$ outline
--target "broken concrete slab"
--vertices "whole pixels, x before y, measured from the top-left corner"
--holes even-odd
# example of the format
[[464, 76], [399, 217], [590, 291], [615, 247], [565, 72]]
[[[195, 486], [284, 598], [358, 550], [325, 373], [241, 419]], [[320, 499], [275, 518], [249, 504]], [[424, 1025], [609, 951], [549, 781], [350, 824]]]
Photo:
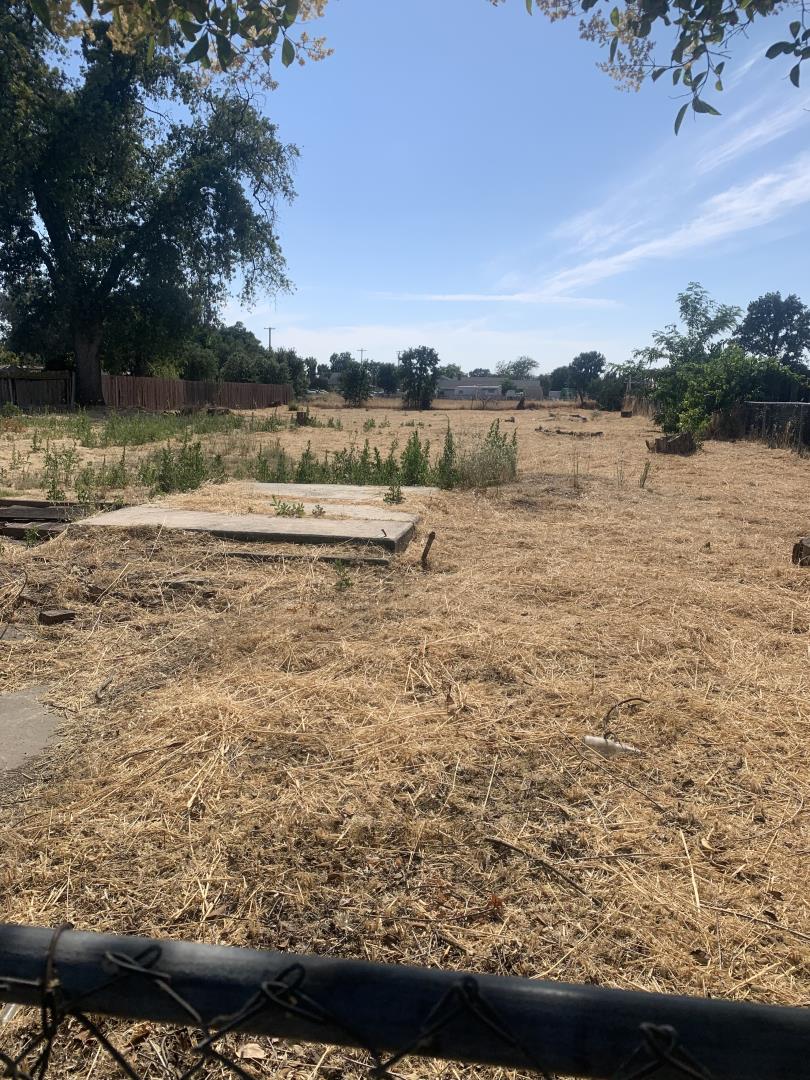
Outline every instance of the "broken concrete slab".
[[0, 623], [0, 643], [29, 639], [36, 636], [35, 630], [29, 626], [21, 626], [16, 624], [4, 623]]
[[59, 715], [42, 703], [42, 699], [48, 692], [48, 685], [40, 684], [15, 692], [0, 695], [0, 771], [15, 769], [29, 762], [43, 750], [52, 736], [59, 720]]
[[127, 529], [147, 527], [159, 529], [201, 532], [228, 539], [314, 544], [374, 544], [395, 552], [403, 550], [414, 536], [415, 528], [411, 521], [385, 520], [353, 520], [345, 521], [311, 517], [296, 518], [258, 514], [235, 514], [180, 510], [148, 504], [95, 515], [75, 523], [73, 527], [79, 529], [96, 528]]

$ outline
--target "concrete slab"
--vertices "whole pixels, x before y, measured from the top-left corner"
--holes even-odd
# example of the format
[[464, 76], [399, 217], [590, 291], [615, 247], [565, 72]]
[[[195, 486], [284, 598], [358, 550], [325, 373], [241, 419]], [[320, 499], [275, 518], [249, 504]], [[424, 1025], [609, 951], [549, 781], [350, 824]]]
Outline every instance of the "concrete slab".
[[16, 641], [28, 639], [36, 637], [36, 631], [31, 627], [5, 623], [0, 622], [0, 643]]
[[[292, 484], [252, 482], [246, 485], [247, 489], [259, 495], [274, 496], [286, 500], [320, 502], [332, 501], [356, 504], [361, 503], [372, 503], [385, 506], [384, 497], [389, 488], [382, 486], [348, 485], [328, 484]], [[435, 487], [417, 486], [401, 488], [404, 501], [410, 498], [425, 498], [438, 493], [439, 489]]]
[[59, 719], [58, 714], [44, 706], [41, 700], [48, 690], [47, 685], [36, 685], [20, 691], [0, 695], [0, 771], [7, 771], [24, 765], [35, 757], [45, 748], [55, 729]]
[[[305, 517], [310, 517], [314, 508], [320, 505], [324, 513], [319, 516], [323, 519], [344, 519], [392, 521], [408, 522], [416, 525], [420, 519], [419, 515], [398, 509], [390, 508], [386, 505], [378, 506], [371, 503], [361, 504], [351, 504], [311, 499], [291, 495], [285, 499], [275, 496], [280, 501], [304, 504]], [[272, 505], [268, 499], [267, 509], [272, 511]]]
[[414, 536], [414, 523], [387, 519], [371, 521], [365, 520], [342, 521], [325, 518], [291, 518], [258, 514], [233, 514], [180, 510], [148, 504], [95, 515], [74, 523], [75, 529], [98, 528], [126, 529], [144, 527], [201, 532], [229, 539], [312, 544], [375, 544], [394, 552], [403, 550]]

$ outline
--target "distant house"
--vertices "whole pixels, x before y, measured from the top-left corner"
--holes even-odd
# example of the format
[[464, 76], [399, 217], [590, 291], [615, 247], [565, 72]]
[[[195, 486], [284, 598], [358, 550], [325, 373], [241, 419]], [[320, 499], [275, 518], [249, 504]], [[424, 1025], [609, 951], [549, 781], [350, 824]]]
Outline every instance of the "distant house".
[[515, 388], [502, 395], [501, 387], [504, 378], [496, 375], [468, 377], [460, 379], [439, 378], [437, 385], [437, 395], [438, 399], [489, 400], [497, 398], [515, 399], [524, 396], [530, 400], [542, 400], [544, 396], [542, 386], [538, 379], [523, 379], [511, 380]]

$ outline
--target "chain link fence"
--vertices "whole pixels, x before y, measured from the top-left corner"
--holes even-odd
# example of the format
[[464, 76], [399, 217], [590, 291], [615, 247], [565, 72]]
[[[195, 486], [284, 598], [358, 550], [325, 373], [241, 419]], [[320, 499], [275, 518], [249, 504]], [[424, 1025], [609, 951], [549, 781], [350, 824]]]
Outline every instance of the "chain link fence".
[[125, 1053], [105, 1028], [104, 1016], [188, 1028], [185, 1057], [159, 1072], [185, 1080], [216, 1070], [251, 1080], [250, 1062], [238, 1059], [233, 1036], [248, 1034], [360, 1049], [365, 1059], [360, 1071], [370, 1078], [389, 1078], [409, 1055], [503, 1067], [550, 1076], [716, 1080], [774, 1080], [805, 1075], [810, 1042], [810, 1014], [807, 1010], [727, 1002], [426, 969], [176, 942], [0, 924], [0, 1000], [30, 1007], [0, 1028], [0, 1059], [6, 1076], [26, 1080], [83, 1072], [55, 1054], [65, 1030], [73, 1024], [130, 1079], [156, 1075], [154, 1066]]

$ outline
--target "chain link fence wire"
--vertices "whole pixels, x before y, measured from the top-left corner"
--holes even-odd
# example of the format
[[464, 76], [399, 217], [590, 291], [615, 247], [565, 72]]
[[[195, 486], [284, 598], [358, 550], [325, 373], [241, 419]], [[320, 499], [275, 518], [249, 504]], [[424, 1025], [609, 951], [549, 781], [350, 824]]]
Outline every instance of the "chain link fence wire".
[[234, 1036], [250, 1034], [360, 1049], [366, 1057], [361, 1070], [371, 1080], [387, 1080], [409, 1055], [504, 1067], [549, 1076], [606, 1077], [615, 1080], [749, 1080], [778, 1080], [806, 1075], [810, 1049], [810, 1014], [808, 1010], [727, 1002], [426, 969], [177, 942], [0, 924], [0, 1000], [37, 1008], [35, 1021], [0, 1026], [0, 1061], [4, 1075], [19, 1080], [38, 1080], [66, 1073], [64, 1064], [54, 1062], [60, 1039], [73, 1024], [131, 1080], [155, 1075], [155, 1069], [124, 1053], [105, 1032], [102, 1015], [189, 1028], [185, 1060], [159, 1072], [182, 1080], [209, 1075], [213, 1068], [247, 1080], [255, 1080], [248, 1063], [237, 1059]]

